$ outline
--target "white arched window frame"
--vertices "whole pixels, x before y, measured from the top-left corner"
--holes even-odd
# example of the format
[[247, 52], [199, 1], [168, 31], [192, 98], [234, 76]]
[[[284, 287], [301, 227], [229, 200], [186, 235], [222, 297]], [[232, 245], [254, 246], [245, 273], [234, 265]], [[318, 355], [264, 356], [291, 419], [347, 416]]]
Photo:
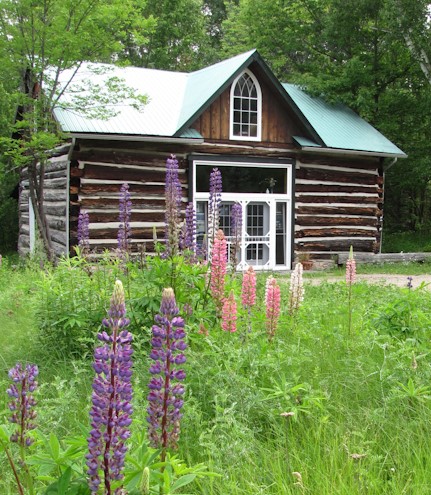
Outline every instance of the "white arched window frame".
[[255, 76], [248, 70], [244, 70], [234, 81], [231, 87], [230, 100], [230, 139], [236, 140], [261, 141], [262, 124], [261, 120], [262, 114], [262, 94], [260, 86]]

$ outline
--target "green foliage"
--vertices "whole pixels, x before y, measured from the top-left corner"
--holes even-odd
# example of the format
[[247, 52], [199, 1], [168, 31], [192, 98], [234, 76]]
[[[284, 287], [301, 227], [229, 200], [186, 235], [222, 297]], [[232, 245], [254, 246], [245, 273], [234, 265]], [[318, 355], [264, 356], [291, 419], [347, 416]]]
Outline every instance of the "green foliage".
[[49, 355], [55, 354], [73, 356], [80, 356], [91, 355], [95, 340], [96, 334], [106, 313], [112, 291], [116, 278], [121, 278], [122, 273], [118, 264], [110, 262], [108, 258], [96, 266], [89, 265], [85, 259], [77, 257], [61, 259], [57, 268], [44, 272], [43, 277], [39, 284], [39, 288], [35, 314], [39, 329], [38, 338], [42, 349]]
[[[129, 294], [126, 299], [128, 312], [133, 314], [135, 336], [142, 324], [148, 331], [153, 312], [158, 310], [161, 286], [175, 285], [181, 309], [186, 302], [194, 306], [194, 314], [186, 319], [188, 337], [186, 393], [179, 452], [168, 457], [163, 466], [158, 452], [148, 447], [146, 439], [146, 385], [149, 380], [147, 346], [143, 339], [135, 338], [134, 373], [134, 419], [130, 450], [126, 459], [126, 487], [131, 495], [138, 495], [144, 469], [149, 468], [151, 495], [161, 493], [204, 495], [292, 494], [304, 492], [317, 495], [426, 493], [431, 465], [428, 454], [431, 447], [431, 370], [428, 332], [431, 325], [431, 293], [425, 288], [411, 290], [356, 282], [352, 287], [352, 333], [347, 332], [346, 282], [305, 285], [305, 299], [294, 325], [283, 303], [279, 329], [270, 344], [266, 337], [263, 302], [266, 274], [259, 274], [257, 288], [257, 305], [251, 313], [252, 330], [249, 334], [246, 314], [239, 317], [237, 334], [222, 333], [212, 301], [205, 299], [204, 267], [187, 265], [179, 260], [148, 259], [144, 268], [129, 264], [125, 273], [114, 264], [102, 263], [97, 272], [105, 273], [109, 285], [114, 277], [120, 275]], [[40, 435], [29, 456], [30, 467], [37, 475], [37, 493], [80, 493], [85, 469], [80, 449], [85, 449], [86, 428], [81, 427], [87, 413], [92, 371], [89, 357], [78, 361], [64, 357], [60, 360], [41, 359], [39, 414]], [[0, 278], [0, 307], [5, 315], [14, 303], [2, 301], [2, 291], [14, 283], [21, 286], [7, 291], [9, 299], [34, 297], [50, 288], [34, 284], [34, 279], [42, 275], [24, 276], [8, 263]], [[97, 277], [96, 270], [77, 259], [56, 268], [58, 281], [52, 272], [53, 305], [63, 292], [57, 290], [61, 279], [71, 281], [66, 297], [74, 297], [80, 284], [91, 290], [85, 278]], [[1, 493], [13, 493], [13, 479], [8, 475], [0, 481]], [[288, 281], [283, 275], [277, 275], [282, 291], [282, 301], [287, 301]], [[237, 273], [228, 284], [235, 292], [239, 303], [240, 277]], [[206, 323], [210, 335], [198, 334], [200, 319]], [[7, 473], [4, 455], [0, 453], [0, 472]], [[22, 349], [22, 356], [29, 356], [29, 346]], [[219, 475], [211, 476], [201, 463]], [[104, 296], [108, 305], [111, 286]], [[0, 376], [0, 387], [4, 388], [5, 378]], [[0, 431], [0, 437], [8, 438], [9, 433]], [[142, 298], [142, 315], [137, 305]], [[69, 491], [61, 492], [67, 481]]]

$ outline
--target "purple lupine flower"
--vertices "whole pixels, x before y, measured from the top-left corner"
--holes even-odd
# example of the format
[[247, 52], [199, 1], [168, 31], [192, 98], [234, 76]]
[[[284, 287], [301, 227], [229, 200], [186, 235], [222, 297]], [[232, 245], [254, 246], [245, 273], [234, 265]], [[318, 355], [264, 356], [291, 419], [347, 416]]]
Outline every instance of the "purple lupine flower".
[[412, 276], [408, 276], [407, 279], [408, 283], [407, 281], [407, 287], [409, 290], [413, 288], [413, 283], [412, 285], [413, 278]]
[[182, 190], [178, 174], [178, 161], [175, 155], [171, 155], [171, 157], [167, 159], [166, 164], [165, 198], [165, 205], [166, 209], [165, 216], [165, 230], [166, 252], [166, 256], [172, 256], [177, 254], [179, 245], [179, 231]]
[[218, 168], [214, 168], [210, 175], [209, 193], [208, 214], [208, 239], [209, 253], [211, 253], [214, 240], [219, 229], [219, 220], [221, 199], [222, 187], [222, 178], [220, 170]]
[[185, 222], [183, 232], [181, 238], [181, 249], [190, 251], [192, 255], [192, 258], [194, 258], [196, 254], [196, 215], [193, 203], [191, 201], [187, 206], [185, 212]]
[[24, 367], [21, 363], [17, 363], [13, 368], [9, 370], [8, 376], [12, 380], [13, 384], [7, 389], [7, 393], [12, 399], [8, 406], [13, 415], [9, 419], [11, 423], [17, 424], [17, 428], [11, 436], [10, 441], [17, 443], [23, 448], [29, 446], [33, 443], [33, 439], [28, 435], [29, 431], [35, 428], [34, 420], [36, 416], [34, 409], [36, 402], [33, 396], [33, 393], [37, 387], [37, 383], [36, 378], [38, 374], [38, 367], [32, 364], [28, 364]]
[[118, 251], [120, 258], [127, 259], [130, 249], [130, 241], [131, 231], [130, 222], [132, 205], [130, 192], [129, 191], [129, 186], [127, 183], [123, 183], [120, 190], [119, 205], [119, 227], [117, 239], [118, 241]]
[[89, 215], [87, 211], [81, 210], [79, 214], [78, 223], [78, 230], [77, 234], [78, 238], [78, 244], [81, 251], [84, 256], [87, 254], [90, 248], [89, 239]]
[[112, 495], [111, 481], [123, 479], [122, 470], [127, 449], [125, 442], [130, 436], [132, 388], [131, 384], [132, 366], [132, 334], [125, 329], [130, 322], [126, 317], [124, 290], [121, 282], [117, 280], [115, 285], [107, 318], [103, 320], [103, 326], [112, 332], [102, 331], [97, 335], [102, 344], [95, 349], [93, 367], [96, 373], [93, 383], [92, 406], [90, 411], [91, 423], [91, 430], [88, 439], [88, 452], [86, 456], [91, 494], [96, 494], [101, 483], [100, 472], [103, 471], [104, 495]]
[[232, 239], [231, 258], [232, 268], [234, 271], [239, 261], [238, 256], [240, 249], [241, 240], [242, 232], [242, 207], [240, 203], [234, 203], [231, 208], [231, 233]]
[[152, 326], [152, 350], [149, 357], [154, 361], [150, 367], [151, 379], [149, 383], [148, 406], [149, 439], [151, 446], [162, 449], [162, 462], [165, 457], [167, 447], [176, 448], [180, 430], [180, 420], [182, 416], [181, 410], [183, 403], [184, 387], [181, 382], [185, 379], [185, 371], [178, 367], [185, 363], [186, 358], [183, 352], [187, 347], [185, 340], [184, 321], [178, 314], [179, 310], [176, 304], [174, 292], [170, 287], [163, 290], [160, 312], [155, 318], [156, 325]]

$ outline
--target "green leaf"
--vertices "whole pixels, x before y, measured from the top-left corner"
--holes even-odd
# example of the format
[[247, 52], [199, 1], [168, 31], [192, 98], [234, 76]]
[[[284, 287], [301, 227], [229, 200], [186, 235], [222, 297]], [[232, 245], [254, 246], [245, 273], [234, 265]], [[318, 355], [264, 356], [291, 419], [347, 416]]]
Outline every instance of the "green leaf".
[[58, 495], [66, 495], [70, 480], [71, 479], [72, 471], [70, 467], [68, 467], [59, 479], [58, 482], [58, 487], [57, 491]]
[[58, 460], [60, 451], [60, 444], [58, 439], [52, 432], [49, 439], [50, 451], [53, 459], [56, 461]]
[[196, 478], [196, 474], [187, 474], [177, 479], [172, 485], [171, 489], [174, 491], [181, 487], [182, 487], [190, 483]]

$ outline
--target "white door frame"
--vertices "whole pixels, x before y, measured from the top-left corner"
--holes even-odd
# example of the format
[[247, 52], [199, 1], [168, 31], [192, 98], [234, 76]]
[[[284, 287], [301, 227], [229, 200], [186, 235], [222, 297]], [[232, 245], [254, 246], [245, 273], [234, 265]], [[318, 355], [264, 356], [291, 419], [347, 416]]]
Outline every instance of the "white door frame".
[[[269, 204], [269, 261], [264, 265], [251, 265], [258, 270], [287, 270], [291, 268], [292, 256], [292, 176], [293, 163], [254, 162], [232, 160], [230, 161], [197, 159], [193, 161], [192, 186], [193, 202], [196, 210], [196, 203], [201, 201], [208, 202], [209, 198], [209, 192], [196, 192], [196, 167], [200, 165], [215, 167], [220, 168], [223, 176], [223, 166], [248, 167], [259, 167], [282, 168], [286, 170], [286, 194], [254, 193], [221, 193], [221, 201], [232, 203], [238, 202], [243, 206], [242, 210], [243, 216], [242, 220], [243, 230], [241, 249], [242, 253], [241, 260], [237, 268], [242, 271], [249, 266], [246, 261], [246, 248], [244, 240], [245, 236], [247, 209], [243, 207], [249, 203], [258, 203], [263, 202]], [[285, 264], [281, 265], [276, 265], [276, 205], [281, 202], [286, 203], [285, 244]]]

